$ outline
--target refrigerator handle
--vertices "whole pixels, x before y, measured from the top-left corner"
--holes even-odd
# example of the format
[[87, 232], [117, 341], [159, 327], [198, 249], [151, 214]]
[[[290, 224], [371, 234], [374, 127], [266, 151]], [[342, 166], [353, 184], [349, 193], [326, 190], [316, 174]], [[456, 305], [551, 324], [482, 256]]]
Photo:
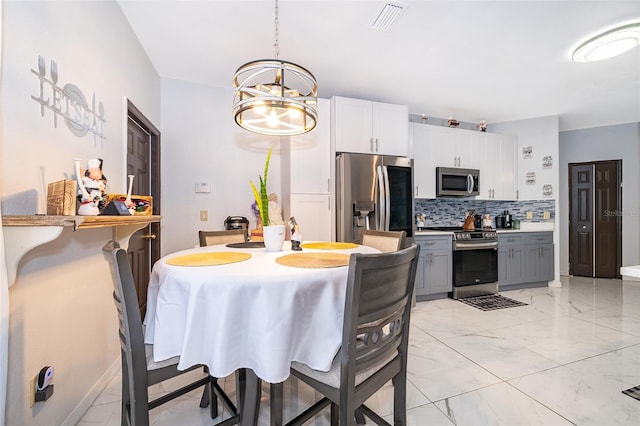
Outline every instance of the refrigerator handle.
[[383, 173], [384, 177], [384, 186], [385, 208], [385, 213], [384, 217], [385, 219], [384, 226], [383, 230], [389, 231], [390, 223], [390, 191], [389, 184], [388, 169], [386, 166], [382, 166]]
[[386, 222], [385, 213], [386, 215], [386, 191], [385, 187], [383, 167], [378, 165], [376, 169], [376, 173], [378, 181], [378, 194], [379, 200], [377, 212], [378, 222], [376, 225], [378, 230], [385, 230], [384, 226]]

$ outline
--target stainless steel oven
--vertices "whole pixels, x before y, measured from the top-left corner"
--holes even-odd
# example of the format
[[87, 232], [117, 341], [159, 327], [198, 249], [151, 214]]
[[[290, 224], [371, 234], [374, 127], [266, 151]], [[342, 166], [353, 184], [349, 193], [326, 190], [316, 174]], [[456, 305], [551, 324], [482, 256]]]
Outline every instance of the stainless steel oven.
[[481, 230], [483, 231], [455, 231], [453, 241], [453, 291], [451, 296], [455, 299], [474, 296], [493, 294], [498, 294], [498, 244], [497, 233], [493, 231]]

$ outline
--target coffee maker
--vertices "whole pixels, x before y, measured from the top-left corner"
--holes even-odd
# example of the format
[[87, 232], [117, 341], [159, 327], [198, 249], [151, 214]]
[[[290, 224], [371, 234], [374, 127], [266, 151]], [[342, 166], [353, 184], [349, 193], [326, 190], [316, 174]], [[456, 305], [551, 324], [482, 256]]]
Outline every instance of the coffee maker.
[[495, 218], [496, 228], [499, 229], [511, 229], [512, 227], [512, 216], [513, 215], [509, 214], [508, 210], [505, 210], [502, 215], [496, 216]]

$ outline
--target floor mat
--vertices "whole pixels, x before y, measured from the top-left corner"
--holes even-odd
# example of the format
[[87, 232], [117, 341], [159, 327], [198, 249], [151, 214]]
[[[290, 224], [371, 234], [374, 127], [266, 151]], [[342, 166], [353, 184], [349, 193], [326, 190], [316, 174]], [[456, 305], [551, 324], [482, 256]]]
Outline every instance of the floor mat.
[[640, 400], [640, 385], [639, 385], [626, 390], [623, 390], [622, 393], [627, 395], [638, 400]]
[[501, 309], [519, 306], [525, 306], [528, 304], [498, 295], [485, 295], [483, 296], [477, 296], [458, 299], [459, 301], [482, 310], [485, 311]]

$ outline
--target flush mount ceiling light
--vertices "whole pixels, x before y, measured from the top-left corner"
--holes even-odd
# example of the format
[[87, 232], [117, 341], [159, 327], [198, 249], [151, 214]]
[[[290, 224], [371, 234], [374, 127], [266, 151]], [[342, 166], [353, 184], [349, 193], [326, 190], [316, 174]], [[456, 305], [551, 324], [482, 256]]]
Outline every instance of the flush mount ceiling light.
[[303, 67], [296, 64], [278, 59], [279, 52], [278, 41], [278, 0], [275, 0], [275, 39], [274, 43], [275, 59], [266, 59], [253, 61], [245, 64], [238, 68], [233, 78], [234, 97], [233, 112], [236, 123], [243, 128], [256, 133], [268, 135], [294, 135], [306, 133], [314, 128], [317, 122], [317, 84], [314, 75]]
[[640, 22], [622, 26], [603, 33], [583, 43], [573, 52], [572, 59], [576, 62], [592, 62], [607, 59], [623, 53], [639, 45], [640, 43]]

